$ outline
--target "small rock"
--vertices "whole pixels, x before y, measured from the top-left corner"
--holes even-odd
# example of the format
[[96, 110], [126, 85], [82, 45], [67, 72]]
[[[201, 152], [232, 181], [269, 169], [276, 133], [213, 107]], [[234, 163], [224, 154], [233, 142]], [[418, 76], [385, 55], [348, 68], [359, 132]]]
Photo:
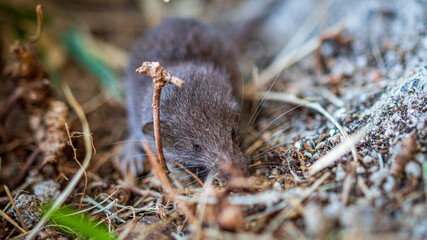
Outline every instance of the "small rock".
[[273, 187], [276, 191], [280, 192], [284, 191], [283, 190], [280, 183], [279, 182], [275, 182], [273, 185]]
[[46, 180], [34, 185], [33, 187], [33, 191], [37, 198], [44, 202], [50, 201], [58, 197], [60, 193], [60, 184], [52, 180]]
[[385, 191], [390, 192], [394, 189], [395, 184], [395, 180], [393, 176], [389, 175], [386, 179], [386, 180], [383, 186]]
[[411, 176], [418, 178], [422, 176], [421, 175], [422, 171], [420, 167], [417, 163], [413, 162], [409, 162], [405, 167], [405, 171], [406, 175]]
[[340, 166], [338, 166], [336, 171], [336, 175], [335, 179], [338, 183], [339, 182], [343, 180], [345, 176], [345, 172], [343, 168]]
[[368, 164], [374, 161], [374, 158], [369, 155], [367, 155], [363, 157], [363, 160], [362, 158], [363, 163]]
[[333, 225], [329, 219], [327, 219], [323, 212], [322, 208], [317, 204], [313, 203], [311, 203], [306, 206], [303, 217], [304, 217], [304, 222], [306, 226], [306, 228], [309, 234], [313, 236], [321, 236], [330, 230], [332, 225]]
[[329, 205], [324, 208], [324, 213], [327, 218], [332, 219], [336, 219], [339, 217], [342, 207], [342, 205], [338, 198], [336, 199], [329, 204]]
[[233, 205], [228, 205], [221, 211], [218, 217], [218, 224], [219, 224], [221, 228], [228, 230], [235, 230], [242, 229], [244, 225], [245, 220], [244, 219], [243, 213], [241, 208], [237, 206]]
[[[33, 228], [35, 224], [39, 221], [42, 215], [42, 209], [40, 200], [34, 195], [32, 195], [25, 193], [21, 193], [15, 200], [15, 204], [23, 219], [25, 226], [29, 229]], [[16, 219], [19, 219], [17, 213], [16, 213], [14, 208], [12, 208], [12, 211]]]
[[300, 141], [298, 141], [294, 143], [294, 147], [299, 151], [301, 150], [302, 145]]
[[372, 183], [377, 187], [381, 185], [390, 173], [389, 170], [385, 169], [381, 169], [376, 172], [372, 173], [369, 178]]
[[360, 166], [356, 168], [356, 173], [358, 174], [362, 174], [366, 172], [365, 168], [361, 166]]
[[361, 230], [365, 232], [372, 232], [374, 228], [375, 220], [375, 212], [373, 208], [369, 206], [351, 206], [346, 208], [342, 211], [342, 212], [339, 219], [341, 224], [342, 225], [346, 228], [351, 229], [356, 229]]

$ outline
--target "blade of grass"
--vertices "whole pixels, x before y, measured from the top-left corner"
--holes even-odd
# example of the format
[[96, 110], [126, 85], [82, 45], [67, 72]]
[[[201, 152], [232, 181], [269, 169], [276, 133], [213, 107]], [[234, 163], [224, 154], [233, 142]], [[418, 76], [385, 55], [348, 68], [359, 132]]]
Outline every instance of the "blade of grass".
[[85, 36], [81, 33], [76, 30], [71, 29], [66, 32], [64, 36], [64, 41], [67, 48], [72, 57], [81, 65], [95, 76], [99, 81], [99, 82], [116, 101], [122, 101], [123, 99], [122, 93], [119, 91], [120, 87], [119, 87], [117, 74], [106, 64], [101, 60], [97, 58], [92, 54], [90, 49], [85, 41]]
[[33, 239], [49, 218], [52, 213], [63, 204], [74, 188], [80, 180], [85, 170], [89, 165], [93, 153], [92, 142], [90, 136], [90, 130], [88, 122], [86, 117], [84, 111], [73, 95], [68, 85], [63, 85], [63, 90], [65, 97], [76, 113], [82, 124], [82, 128], [84, 133], [84, 144], [86, 153], [85, 157], [83, 161], [82, 168], [80, 168], [67, 186], [52, 205], [52, 206], [45, 214], [39, 222], [33, 229], [30, 234], [26, 238], [26, 240], [30, 240]]
[[[62, 225], [67, 227], [71, 230], [78, 235], [81, 235], [88, 239], [102, 240], [103, 239], [115, 239], [115, 237], [111, 234], [108, 231], [103, 225], [96, 226], [96, 222], [90, 220], [88, 216], [83, 214], [74, 215], [75, 211], [68, 207], [61, 207], [53, 212], [50, 219], [59, 225]], [[53, 206], [48, 206], [49, 209]]]

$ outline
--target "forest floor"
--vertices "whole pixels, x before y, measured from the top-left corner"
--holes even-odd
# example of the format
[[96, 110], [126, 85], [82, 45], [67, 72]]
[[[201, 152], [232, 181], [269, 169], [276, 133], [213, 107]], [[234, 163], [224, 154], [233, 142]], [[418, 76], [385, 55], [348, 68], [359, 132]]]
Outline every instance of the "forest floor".
[[[33, 234], [39, 239], [75, 238], [160, 239], [301, 239], [309, 238], [364, 239], [383, 237], [390, 239], [426, 239], [427, 233], [427, 2], [422, 0], [364, 1], [337, 0], [267, 1], [245, 0], [222, 1], [191, 0], [187, 1], [130, 0], [122, 1], [106, 0], [43, 1], [43, 15], [30, 0], [17, 0], [12, 2], [0, 1], [0, 143], [0, 239], [15, 239]], [[183, 171], [173, 172], [169, 178], [171, 185], [156, 176], [155, 171], [148, 166], [143, 176], [122, 175], [116, 157], [128, 134], [124, 101], [123, 72], [132, 43], [167, 16], [193, 17], [216, 26], [230, 35], [242, 48], [241, 70], [245, 76], [244, 102], [249, 114], [242, 129], [247, 133], [243, 145], [250, 159], [248, 177], [234, 176], [227, 182], [208, 180], [201, 184]], [[43, 25], [38, 24], [37, 17], [43, 16]]]

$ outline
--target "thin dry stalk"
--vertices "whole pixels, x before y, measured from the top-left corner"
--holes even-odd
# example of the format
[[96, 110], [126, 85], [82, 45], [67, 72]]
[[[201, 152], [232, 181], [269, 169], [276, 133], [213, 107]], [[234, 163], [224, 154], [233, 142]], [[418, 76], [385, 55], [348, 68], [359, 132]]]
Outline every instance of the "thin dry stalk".
[[[331, 176], [331, 172], [326, 172], [322, 177], [316, 180], [310, 187], [310, 188], [304, 191], [300, 199], [299, 199], [292, 201], [292, 205], [297, 212], [301, 206], [300, 204], [307, 198], [317, 189], [321, 186], [323, 182]], [[267, 227], [266, 233], [273, 233], [283, 222], [286, 219], [291, 216], [294, 211], [287, 212], [285, 213], [286, 208], [281, 210], [277, 217], [273, 220], [268, 228]]]
[[40, 147], [39, 149], [38, 147], [27, 159], [24, 166], [21, 170], [13, 186], [18, 186], [24, 179], [29, 169], [34, 162], [41, 151]]
[[[65, 124], [66, 128], [67, 135], [69, 140], [69, 144], [73, 150], [74, 157], [73, 158], [77, 164], [78, 164], [81, 169], [82, 167], [82, 166], [80, 162], [78, 161], [77, 156], [77, 151], [75, 147], [73, 145], [71, 137], [68, 126], [68, 124]], [[86, 171], [84, 171], [84, 176], [85, 182], [83, 192], [80, 201], [79, 205], [79, 209], [81, 209], [83, 200], [86, 192], [88, 183], [88, 179]]]
[[40, 38], [42, 33], [43, 27], [43, 12], [41, 4], [39, 4], [36, 6], [37, 20], [37, 30], [36, 34], [30, 41], [33, 43], [37, 42]]
[[198, 176], [196, 175], [185, 167], [185, 166], [178, 162], [173, 160], [173, 162], [176, 166], [177, 165], [183, 169], [187, 174], [191, 175], [194, 179], [198, 181], [199, 184], [203, 187], [204, 187], [204, 185], [202, 181], [201, 182], [200, 178], [196, 177]]
[[84, 133], [84, 143], [86, 154], [81, 168], [80, 168], [67, 186], [52, 205], [52, 206], [45, 214], [38, 223], [32, 230], [30, 234], [26, 238], [26, 240], [30, 240], [33, 239], [43, 226], [51, 215], [56, 210], [64, 203], [67, 198], [71, 193], [80, 180], [85, 171], [89, 165], [93, 153], [92, 144], [90, 136], [90, 130], [88, 122], [83, 109], [77, 101], [71, 91], [68, 85], [64, 84], [62, 88], [65, 96], [67, 100], [72, 107], [76, 113], [82, 124], [82, 128]]
[[356, 171], [356, 167], [352, 164], [350, 164], [350, 168], [344, 179], [343, 186], [343, 188], [341, 196], [340, 195], [341, 201], [343, 206], [346, 206], [348, 202], [348, 200], [353, 183], [353, 181], [355, 178]]
[[153, 168], [158, 179], [162, 184], [163, 189], [170, 195], [175, 202], [177, 202], [177, 205], [180, 209], [185, 215], [190, 223], [191, 224], [195, 226], [199, 226], [197, 224], [197, 219], [190, 209], [185, 203], [178, 195], [170, 183], [168, 178], [166, 174], [162, 169], [161, 165], [160, 164], [157, 160], [152, 149], [151, 148], [148, 142], [144, 139], [143, 138], [142, 143], [143, 147], [148, 156], [149, 161]]
[[22, 226], [25, 231], [29, 231], [28, 230], [26, 227], [22, 217], [19, 210], [16, 206], [15, 202], [11, 193], [9, 189], [5, 184], [4, 187], [4, 188], [7, 194], [9, 199], [13, 206], [15, 210], [15, 211], [17, 214]]
[[0, 211], [0, 215], [13, 225], [24, 234], [28, 232], [26, 231], [22, 228], [20, 227], [18, 223], [17, 223], [12, 219], [5, 213], [1, 210]]
[[[309, 175], [313, 175], [325, 168], [331, 165], [336, 161], [346, 154], [348, 151], [348, 145], [346, 142], [342, 142], [339, 144], [333, 149], [321, 158], [316, 161], [310, 168], [309, 171]], [[371, 124], [369, 124], [366, 126], [356, 133], [355, 133], [349, 137], [350, 141], [353, 145], [357, 143], [364, 137], [365, 137], [371, 128]]]
[[126, 182], [119, 179], [118, 182], [119, 185], [124, 188], [129, 190], [134, 193], [138, 194], [142, 196], [146, 196], [151, 195], [155, 197], [160, 197], [161, 195], [161, 194], [155, 191], [151, 190], [144, 190], [136, 187]]
[[154, 85], [153, 96], [153, 114], [154, 132], [155, 142], [157, 153], [159, 163], [160, 162], [161, 166], [165, 172], [169, 173], [169, 171], [165, 159], [163, 151], [161, 135], [160, 120], [160, 101], [161, 91], [164, 86], [168, 83], [173, 84], [179, 87], [183, 87], [184, 81], [176, 77], [171, 74], [158, 63], [160, 62], [143, 62], [141, 67], [137, 68], [135, 72], [139, 74], [143, 73], [151, 77], [153, 81]]
[[357, 179], [357, 182], [360, 189], [369, 201], [373, 199], [373, 194], [369, 189], [362, 177], [359, 176]]
[[[80, 211], [69, 214], [67, 216], [77, 215], [82, 213], [91, 211], [91, 210], [96, 208], [100, 206], [106, 202], [110, 199], [112, 199], [112, 196], [121, 188], [117, 188], [113, 193], [107, 196], [107, 198], [102, 201], [91, 207], [81, 210]], [[95, 200], [92, 199], [93, 201], [89, 203], [91, 204], [95, 202]]]

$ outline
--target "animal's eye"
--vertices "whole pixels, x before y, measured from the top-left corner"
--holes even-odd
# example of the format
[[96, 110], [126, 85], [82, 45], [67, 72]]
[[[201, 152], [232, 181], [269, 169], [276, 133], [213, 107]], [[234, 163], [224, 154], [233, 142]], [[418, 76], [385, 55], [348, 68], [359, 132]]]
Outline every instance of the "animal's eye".
[[199, 152], [203, 150], [203, 147], [200, 145], [195, 143], [194, 145], [193, 143], [193, 149], [197, 152]]

